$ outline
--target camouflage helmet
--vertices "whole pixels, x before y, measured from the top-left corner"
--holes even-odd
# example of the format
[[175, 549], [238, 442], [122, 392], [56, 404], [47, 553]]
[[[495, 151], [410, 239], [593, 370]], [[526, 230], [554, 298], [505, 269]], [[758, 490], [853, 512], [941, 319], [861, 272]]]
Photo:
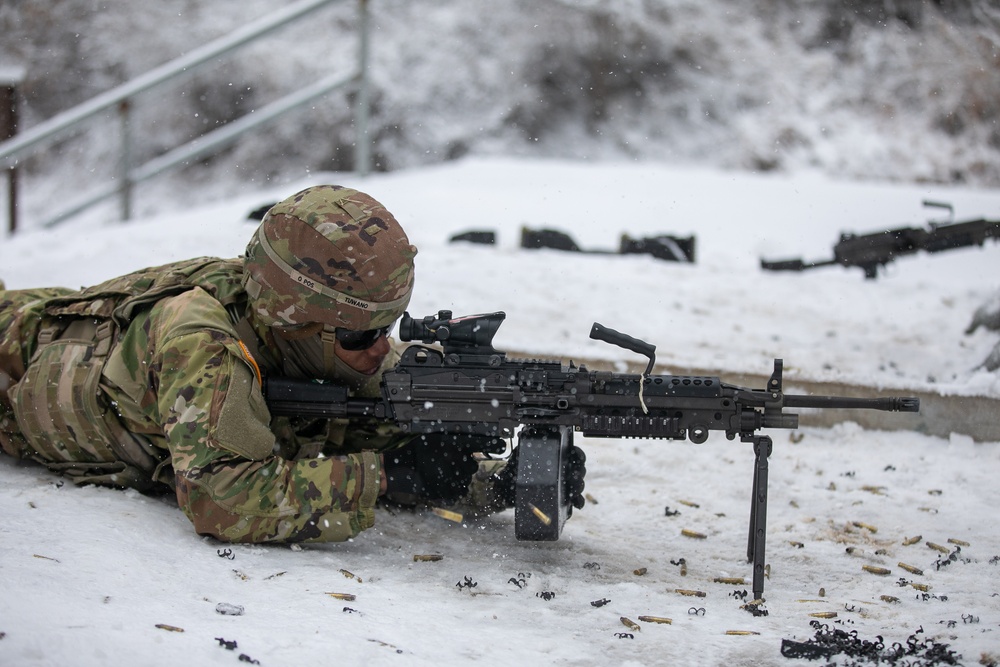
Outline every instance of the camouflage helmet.
[[413, 259], [417, 251], [391, 213], [377, 201], [365, 193], [335, 185], [322, 185], [308, 188], [274, 205], [266, 214], [246, 248], [243, 283], [254, 315], [263, 325], [282, 327], [316, 323], [360, 331], [388, 326], [403, 314], [411, 296], [414, 268]]

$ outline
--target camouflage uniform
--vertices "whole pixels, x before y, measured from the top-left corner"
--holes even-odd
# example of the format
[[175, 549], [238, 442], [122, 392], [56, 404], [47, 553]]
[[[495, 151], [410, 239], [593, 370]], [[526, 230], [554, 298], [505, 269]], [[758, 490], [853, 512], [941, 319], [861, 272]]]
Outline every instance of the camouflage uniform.
[[[355, 223], [376, 218], [384, 228], [387, 211], [373, 217], [373, 200], [356, 191], [324, 186], [307, 190], [275, 207], [263, 223], [271, 237], [256, 234], [245, 260], [197, 259], [139, 271], [78, 292], [62, 289], [0, 291], [0, 447], [11, 456], [35, 460], [79, 481], [142, 489], [171, 488], [197, 532], [236, 542], [344, 541], [373, 524], [382, 467], [379, 451], [402, 444], [407, 437], [389, 428], [358, 420], [312, 421], [270, 417], [261, 393], [261, 375], [287, 371], [275, 334], [283, 326], [348, 320], [359, 330], [400, 316], [411, 291], [413, 248], [400, 233], [368, 234]], [[366, 244], [360, 263], [346, 257], [339, 268], [287, 254], [296, 234], [307, 234], [310, 247], [343, 233]], [[394, 265], [392, 278], [365, 285], [352, 277], [378, 253]], [[254, 265], [263, 240], [268, 253], [283, 253], [287, 275], [273, 275]], [[274, 288], [286, 279], [316, 283], [305, 293]], [[368, 311], [354, 312], [350, 303], [331, 315], [330, 299], [366, 304]], [[357, 393], [375, 392], [378, 374], [354, 386]], [[332, 200], [342, 205], [322, 210]], [[382, 367], [395, 362], [391, 354]]]

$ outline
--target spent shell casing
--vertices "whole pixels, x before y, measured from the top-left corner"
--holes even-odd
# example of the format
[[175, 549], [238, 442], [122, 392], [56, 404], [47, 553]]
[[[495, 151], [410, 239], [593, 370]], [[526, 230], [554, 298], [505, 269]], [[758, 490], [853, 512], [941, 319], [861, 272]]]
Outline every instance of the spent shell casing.
[[641, 567], [634, 570], [633, 574], [637, 576], [641, 576], [645, 575], [648, 571], [646, 567]]
[[745, 579], [742, 577], [717, 577], [713, 579], [713, 582], [718, 583], [736, 585], [745, 585]]
[[950, 553], [950, 551], [947, 547], [928, 541], [926, 543], [928, 547], [932, 549], [946, 554]]
[[641, 630], [641, 628], [638, 624], [626, 617], [620, 617], [620, 622], [627, 627], [632, 630], [637, 631]]
[[706, 539], [707, 537], [705, 534], [691, 530], [687, 529], [682, 529], [681, 534], [684, 536], [696, 539]]
[[705, 597], [708, 595], [704, 592], [695, 590], [681, 589], [675, 589], [675, 592], [681, 595], [693, 597]]
[[434, 562], [443, 560], [444, 556], [439, 554], [417, 554], [413, 556], [413, 562]]
[[815, 612], [807, 614], [811, 617], [826, 619], [838, 618], [838, 613], [834, 611], [826, 611], [824, 612]]
[[340, 569], [339, 572], [349, 579], [356, 579], [360, 584], [362, 580], [353, 573], [345, 569]]
[[552, 521], [550, 517], [540, 509], [534, 505], [529, 503], [532, 513], [546, 526], [550, 525]]
[[737, 630], [727, 630], [724, 635], [733, 636], [746, 636], [759, 635], [760, 633], [755, 631]]
[[965, 541], [954, 538], [949, 538], [947, 543], [958, 545], [956, 546], [969, 547], [970, 543]]
[[176, 626], [165, 624], [156, 624], [155, 627], [161, 629], [172, 632], [184, 633], [184, 629]]
[[918, 543], [923, 540], [921, 535], [918, 535], [912, 538], [905, 538], [902, 543], [905, 546], [910, 546]]
[[878, 575], [883, 576], [891, 574], [891, 570], [881, 567], [869, 565], [863, 565], [862, 570]]
[[899, 598], [894, 596], [886, 595], [881, 595], [880, 598], [883, 601], [892, 604], [899, 603]]
[[902, 562], [899, 562], [898, 565], [901, 568], [913, 574], [919, 575], [923, 575], [923, 571], [915, 566], [912, 566]]
[[646, 615], [642, 615], [638, 617], [639, 621], [644, 622], [662, 624], [672, 624], [672, 619], [663, 617], [651, 616]]
[[872, 533], [876, 533], [878, 531], [877, 527], [876, 527], [868, 523], [857, 521], [851, 523], [856, 527], [861, 528], [867, 530]]
[[353, 601], [357, 598], [354, 594], [344, 593], [330, 592], [326, 592], [325, 594], [336, 599], [346, 601]]
[[457, 512], [437, 507], [432, 507], [432, 513], [451, 522], [460, 523], [463, 521], [463, 515]]
[[700, 505], [696, 503], [690, 501], [684, 500], [678, 500], [679, 503], [686, 506], [694, 508], [700, 508]]
[[913, 588], [917, 590], [922, 592], [926, 592], [930, 590], [930, 586], [927, 584], [912, 582], [908, 584]]

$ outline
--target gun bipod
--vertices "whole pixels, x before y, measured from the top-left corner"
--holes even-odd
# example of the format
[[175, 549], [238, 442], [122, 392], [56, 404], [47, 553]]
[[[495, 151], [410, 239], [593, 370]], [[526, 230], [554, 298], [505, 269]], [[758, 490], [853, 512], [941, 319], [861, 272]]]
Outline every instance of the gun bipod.
[[773, 441], [769, 436], [748, 434], [741, 437], [741, 441], [753, 443], [755, 457], [749, 527], [747, 558], [753, 565], [753, 582], [752, 587], [754, 599], [762, 601], [764, 584], [767, 505], [768, 460], [773, 448]]

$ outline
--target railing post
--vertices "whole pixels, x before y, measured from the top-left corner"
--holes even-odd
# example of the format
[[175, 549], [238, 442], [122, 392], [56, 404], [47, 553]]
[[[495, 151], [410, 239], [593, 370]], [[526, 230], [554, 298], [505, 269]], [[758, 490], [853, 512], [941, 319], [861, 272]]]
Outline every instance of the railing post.
[[119, 178], [120, 217], [122, 221], [130, 220], [132, 211], [131, 152], [130, 100], [126, 99], [117, 104], [120, 124], [120, 157], [118, 166]]
[[[22, 68], [0, 70], [0, 142], [13, 138], [17, 134], [18, 116], [18, 106], [17, 87], [23, 81], [24, 73]], [[10, 234], [14, 233], [17, 227], [18, 167], [14, 165], [8, 169], [8, 229]]]
[[358, 55], [359, 79], [355, 113], [356, 144], [355, 169], [359, 176], [366, 176], [371, 170], [371, 138], [369, 134], [369, 53], [370, 49], [368, 0], [359, 0], [359, 51]]

